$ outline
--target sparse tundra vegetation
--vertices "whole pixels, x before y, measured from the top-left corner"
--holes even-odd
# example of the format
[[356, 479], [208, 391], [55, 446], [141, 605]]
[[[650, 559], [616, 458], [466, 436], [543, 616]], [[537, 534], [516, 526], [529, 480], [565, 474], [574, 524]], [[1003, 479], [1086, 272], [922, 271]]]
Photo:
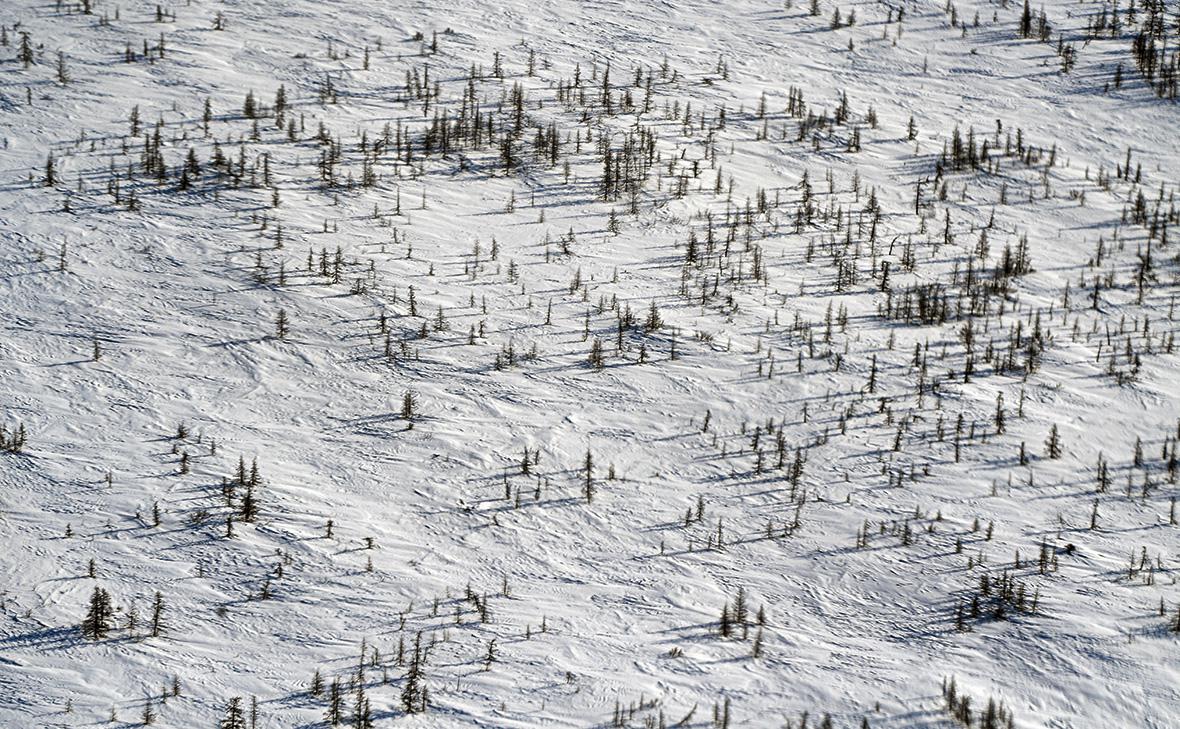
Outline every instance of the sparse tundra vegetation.
[[391, 3], [356, 0], [5, 0], [0, 18], [0, 725], [15, 727], [731, 727], [846, 728], [1171, 727], [1180, 713], [1180, 514], [1180, 354], [1175, 344], [1180, 273], [1180, 5], [1174, 0], [732, 0]]

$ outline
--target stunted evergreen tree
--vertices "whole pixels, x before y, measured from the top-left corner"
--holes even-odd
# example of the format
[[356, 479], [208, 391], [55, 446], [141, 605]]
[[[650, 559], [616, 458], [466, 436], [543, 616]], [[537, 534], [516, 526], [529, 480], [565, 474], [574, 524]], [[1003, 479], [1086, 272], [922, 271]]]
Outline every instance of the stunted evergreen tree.
[[407, 421], [407, 428], [412, 428], [417, 412], [417, 396], [411, 391], [406, 391], [403, 396], [401, 415], [402, 419]]
[[582, 470], [584, 479], [583, 486], [583, 494], [587, 503], [592, 503], [594, 493], [593, 472], [593, 457], [590, 449], [587, 449], [585, 456]]
[[1046, 454], [1051, 459], [1057, 459], [1061, 457], [1062, 453], [1062, 447], [1057, 425], [1053, 423], [1046, 441]]
[[63, 85], [71, 81], [71, 77], [66, 62], [65, 54], [59, 51], [57, 55], [56, 72], [57, 81]]
[[329, 697], [328, 706], [325, 712], [325, 722], [334, 727], [339, 725], [342, 720], [343, 714], [343, 698], [339, 678], [334, 678], [329, 690]]
[[151, 633], [152, 637], [160, 637], [163, 633], [165, 626], [163, 618], [165, 608], [162, 593], [158, 591], [154, 595], [151, 625]]
[[357, 687], [354, 704], [352, 723], [353, 729], [372, 729], [373, 726], [371, 709], [369, 700], [365, 694], [363, 683], [359, 683]]
[[289, 331], [288, 318], [285, 309], [280, 309], [276, 318], [276, 335], [278, 339], [285, 339]]
[[226, 708], [224, 717], [220, 721], [218, 725], [218, 729], [247, 729], [247, 722], [245, 712], [242, 706], [242, 701], [241, 697], [232, 697]]
[[81, 625], [81, 631], [86, 638], [93, 640], [100, 640], [106, 637], [113, 624], [113, 609], [109, 593], [103, 588], [96, 586], [92, 592], [87, 613]]
[[153, 698], [149, 695], [145, 699], [141, 712], [140, 723], [145, 726], [149, 726], [154, 724], [157, 717]]
[[420, 642], [422, 636], [419, 634], [415, 636], [414, 646], [401, 695], [401, 702], [403, 710], [408, 714], [425, 711], [427, 704], [427, 690], [423, 684], [422, 665], [424, 660]]
[[497, 657], [496, 642], [493, 637], [488, 644], [486, 653], [484, 659], [484, 671], [486, 672], [491, 670], [492, 664], [496, 661]]
[[18, 59], [26, 70], [27, 69], [36, 62], [30, 37], [27, 32], [22, 32], [18, 54]]
[[593, 369], [600, 371], [605, 368], [605, 355], [602, 340], [596, 337], [592, 343], [590, 352], [588, 356], [588, 362]]
[[663, 321], [658, 308], [653, 300], [649, 307], [649, 311], [644, 325], [645, 331], [652, 332], [658, 330], [663, 326]]
[[239, 519], [246, 522], [252, 522], [256, 519], [258, 512], [258, 506], [253, 483], [248, 483], [245, 491], [241, 499], [239, 509]]

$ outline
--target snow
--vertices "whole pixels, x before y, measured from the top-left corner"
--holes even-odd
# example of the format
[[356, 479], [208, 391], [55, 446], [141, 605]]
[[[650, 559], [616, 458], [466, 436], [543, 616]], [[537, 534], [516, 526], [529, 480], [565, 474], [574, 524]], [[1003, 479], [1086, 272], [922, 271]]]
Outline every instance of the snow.
[[[1017, 38], [1018, 4], [955, 3], [965, 35], [938, 2], [908, 2], [901, 37], [882, 3], [854, 3], [857, 25], [830, 31], [831, 2], [812, 18], [805, 3], [723, 2], [384, 3], [233, 0], [165, 4], [177, 20], [155, 23], [155, 2], [95, 2], [93, 16], [23, 0], [0, 6], [10, 45], [0, 51], [0, 424], [29, 432], [24, 453], [0, 453], [0, 726], [134, 725], [151, 695], [162, 727], [215, 726], [231, 697], [258, 697], [261, 727], [322, 726], [326, 701], [307, 694], [314, 670], [348, 683], [367, 645], [366, 689], [376, 726], [609, 726], [616, 707], [655, 701], [626, 720], [712, 726], [714, 706], [730, 700], [733, 726], [777, 726], [830, 713], [836, 727], [954, 727], [938, 688], [951, 675], [976, 706], [1002, 699], [1020, 727], [1172, 726], [1180, 709], [1175, 553], [1180, 545], [1161, 449], [1176, 447], [1180, 359], [1166, 348], [1178, 285], [1175, 244], [1153, 240], [1154, 276], [1140, 302], [1132, 278], [1149, 229], [1120, 219], [1139, 191], [1166, 216], [1180, 169], [1178, 106], [1146, 89], [1127, 52], [1131, 36], [1081, 43], [1094, 3], [1046, 2], [1048, 18], [1079, 46], [1078, 67], [1062, 75], [1053, 44]], [[960, 274], [994, 210], [989, 267], [1027, 235], [1034, 271], [1015, 279], [1004, 315], [975, 318], [977, 338], [1006, 348], [1009, 327], [1039, 319], [1052, 336], [1035, 373], [996, 373], [979, 355], [976, 375], [964, 383], [963, 319], [923, 326], [882, 318], [866, 229], [859, 232], [859, 281], [838, 292], [831, 248], [845, 240], [834, 219], [795, 233], [794, 212], [806, 169], [819, 209], [863, 210], [873, 188], [883, 209], [876, 258], [890, 261], [894, 289]], [[406, 72], [426, 64], [453, 119], [474, 63], [486, 114], [519, 83], [528, 93], [521, 171], [505, 178], [495, 146], [417, 159], [422, 175], [384, 155], [375, 187], [327, 191], [317, 176], [319, 122], [346, 147], [337, 174], [360, 181], [360, 130], [371, 145], [387, 122], [420, 134], [436, 111], [402, 101]], [[652, 125], [660, 154], [638, 206], [601, 200], [594, 142], [575, 155], [565, 132], [609, 134], [618, 150], [636, 114], [591, 118], [554, 100], [556, 84], [579, 70], [591, 97], [609, 61], [615, 96], [653, 70]], [[217, 188], [210, 174], [189, 192], [144, 184], [138, 212], [113, 204], [108, 173], [139, 164], [144, 137], [127, 137], [134, 104], [148, 133], [162, 119], [163, 157], [175, 171], [191, 146], [208, 163], [200, 112], [208, 95], [225, 156], [269, 154], [280, 206], [265, 187]], [[696, 275], [679, 295], [689, 229], [704, 243], [707, 210], [723, 246], [727, 216], [766, 189], [771, 212], [753, 216], [768, 279], [756, 282], [743, 230], [733, 245], [745, 276], [702, 305]], [[997, 120], [1043, 153], [1032, 166], [1004, 156], [1001, 175], [948, 171], [945, 202], [928, 185], [954, 126], [994, 141]], [[1039, 594], [1039, 610], [956, 630], [955, 607], [1007, 570]], [[832, 113], [846, 91], [863, 149], [847, 152], [852, 123], [813, 146], [784, 112], [791, 86], [802, 90], [810, 111]], [[260, 517], [226, 536], [222, 477], [233, 477], [239, 457], [258, 462]], [[404, 715], [397, 644], [436, 641], [424, 669], [430, 709]], [[303, 130], [292, 143], [264, 117], [258, 142], [240, 111], [248, 89], [268, 108], [280, 83]], [[718, 636], [718, 617], [740, 590], [767, 614], [760, 657], [748, 638]], [[77, 630], [96, 584], [112, 593], [119, 628], [95, 642]], [[557, 122], [572, 175], [532, 160], [533, 126]], [[712, 193], [716, 169], [698, 122], [725, 105], [728, 123], [714, 135], [717, 162], [733, 196]], [[1121, 385], [1108, 373], [1111, 343], [1144, 351], [1138, 377]], [[776, 459], [769, 420], [783, 432], [786, 466], [805, 448], [806, 465], [795, 489]], [[1098, 238], [1117, 284], [1089, 306]], [[681, 153], [702, 172], [677, 199], [667, 165]], [[165, 58], [123, 64], [123, 53], [164, 32]], [[637, 316], [623, 355], [616, 354], [614, 298]], [[935, 391], [917, 397], [914, 347], [925, 344]], [[1129, 146], [1143, 182], [1097, 183], [1122, 163]], [[980, 429], [956, 462], [952, 435], [958, 414]], [[144, 637], [156, 591], [167, 603], [163, 636]], [[42, 45], [30, 69], [15, 60], [20, 30]], [[692, 104], [693, 132], [664, 116], [664, 103]], [[345, 259], [340, 283], [317, 273], [321, 253]], [[584, 499], [581, 468], [588, 448], [594, 457], [595, 497]], [[1110, 460], [1112, 489], [1095, 492], [1098, 454]], [[330, 72], [340, 103], [319, 104], [316, 90]], [[1037, 571], [1042, 541], [1057, 552], [1057, 571]], [[1064, 456], [1046, 459], [1044, 441], [1056, 423]], [[55, 190], [40, 183], [50, 149], [60, 178]], [[608, 354], [602, 372], [586, 364], [595, 337]], [[914, 184], [924, 180], [926, 227], [914, 213]], [[377, 315], [387, 313], [394, 357], [386, 357]], [[498, 371], [492, 361], [510, 342], [519, 361]], [[401, 414], [406, 391], [419, 402], [412, 430]], [[642, 325], [654, 301], [665, 326], [645, 334]], [[488, 600], [491, 620], [482, 623], [466, 589]], [[991, 419], [1002, 393], [1008, 428], [997, 435]], [[64, 52], [72, 81], [55, 81], [56, 51]], [[523, 449], [540, 451], [531, 476], [520, 473]], [[766, 91], [770, 140], [754, 113]], [[755, 426], [766, 458], [760, 474], [751, 448]], [[1153, 569], [1127, 577], [1143, 548]], [[813, 326], [815, 357], [793, 321]], [[848, 311], [824, 342], [824, 317]], [[1101, 92], [1120, 61], [1127, 81]], [[907, 239], [914, 243], [915, 272], [901, 264]], [[134, 635], [123, 627], [132, 604], [140, 620]], [[176, 675], [182, 695], [158, 702]], [[956, 240], [940, 246], [948, 212]], [[1139, 436], [1147, 467], [1130, 462]], [[705, 518], [684, 527], [700, 497]], [[291, 332], [274, 336], [280, 308]], [[506, 78], [490, 76], [498, 50]], [[874, 354], [877, 391], [866, 392]], [[708, 547], [721, 522], [725, 545]]]

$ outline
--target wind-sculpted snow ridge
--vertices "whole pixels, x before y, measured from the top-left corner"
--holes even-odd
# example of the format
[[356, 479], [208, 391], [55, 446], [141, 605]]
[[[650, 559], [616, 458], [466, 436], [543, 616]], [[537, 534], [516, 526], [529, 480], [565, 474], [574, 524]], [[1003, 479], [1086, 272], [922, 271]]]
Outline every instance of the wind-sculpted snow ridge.
[[1171, 727], [1180, 713], [1180, 592], [1176, 585], [1180, 359], [1177, 350], [1180, 8], [1174, 1], [1005, 3], [662, 2], [434, 3], [89, 0], [52, 3], [9, 0], [0, 11], [0, 726], [325, 727]]

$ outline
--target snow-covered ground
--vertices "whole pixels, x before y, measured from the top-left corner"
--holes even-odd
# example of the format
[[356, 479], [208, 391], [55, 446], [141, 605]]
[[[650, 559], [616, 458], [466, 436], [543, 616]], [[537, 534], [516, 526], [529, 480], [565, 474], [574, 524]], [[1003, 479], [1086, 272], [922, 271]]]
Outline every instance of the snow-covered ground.
[[[1020, 37], [1018, 3], [835, 3], [703, 2], [397, 3], [289, 0], [94, 1], [91, 7], [5, 0], [0, 9], [0, 422], [8, 445], [23, 425], [25, 445], [0, 457], [0, 726], [217, 726], [236, 696], [262, 727], [325, 726], [329, 689], [312, 696], [313, 675], [341, 682], [343, 725], [355, 725], [358, 695], [374, 726], [788, 726], [959, 727], [941, 689], [952, 676], [979, 726], [989, 697], [1002, 702], [1018, 727], [1175, 727], [1180, 708], [1177, 474], [1180, 368], [1175, 336], [1180, 106], [1149, 89], [1129, 53], [1136, 25], [1085, 39], [1104, 3], [1049, 1], [1050, 40]], [[95, 641], [80, 630], [96, 586], [108, 591], [115, 611], [108, 635]], [[603, 148], [626, 177], [639, 164], [635, 194], [603, 195]], [[417, 638], [426, 710], [407, 712], [403, 698]], [[944, 162], [957, 128], [964, 145], [990, 145], [978, 168]], [[929, 316], [895, 311], [925, 284]], [[258, 468], [255, 486], [236, 485], [239, 462]], [[720, 634], [741, 592], [749, 614]], [[160, 634], [151, 636], [155, 594], [164, 604]], [[1077, 62], [1064, 74], [1059, 34]], [[463, 129], [479, 109], [482, 140]], [[1161, 17], [1174, 28], [1180, 9], [1169, 1]], [[190, 149], [199, 167], [180, 178]], [[1047, 453], [1055, 425], [1062, 453]]]

